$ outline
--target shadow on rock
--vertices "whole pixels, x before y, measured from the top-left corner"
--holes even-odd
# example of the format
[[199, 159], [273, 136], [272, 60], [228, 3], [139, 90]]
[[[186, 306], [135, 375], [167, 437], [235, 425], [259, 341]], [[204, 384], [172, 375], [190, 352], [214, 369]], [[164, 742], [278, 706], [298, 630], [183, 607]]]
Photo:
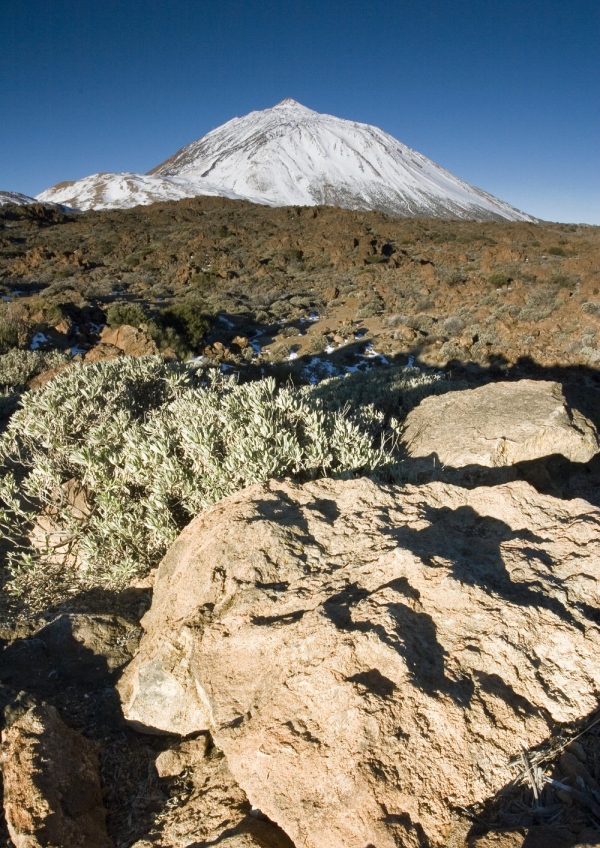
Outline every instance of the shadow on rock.
[[586, 848], [600, 844], [600, 797], [597, 790], [600, 764], [600, 713], [597, 709], [585, 717], [573, 723], [556, 726], [552, 736], [513, 761], [516, 778], [483, 803], [475, 805], [467, 811], [473, 822], [467, 840], [469, 848], [573, 848]]
[[[56, 708], [66, 724], [100, 745], [100, 763], [109, 832], [117, 847], [126, 846], [149, 828], [167, 799], [154, 765], [157, 753], [170, 743], [168, 738], [140, 737], [126, 726], [114, 685], [123, 668], [131, 659], [137, 647], [141, 633], [137, 617], [100, 613], [66, 613], [62, 613], [29, 634], [10, 642], [2, 641], [0, 657], [0, 705], [4, 710], [4, 726], [10, 725], [36, 703], [47, 703]], [[103, 606], [118, 609], [122, 606], [116, 593], [104, 592]], [[132, 598], [130, 591], [125, 608], [130, 611]], [[69, 604], [71, 609], [78, 609], [77, 598]]]

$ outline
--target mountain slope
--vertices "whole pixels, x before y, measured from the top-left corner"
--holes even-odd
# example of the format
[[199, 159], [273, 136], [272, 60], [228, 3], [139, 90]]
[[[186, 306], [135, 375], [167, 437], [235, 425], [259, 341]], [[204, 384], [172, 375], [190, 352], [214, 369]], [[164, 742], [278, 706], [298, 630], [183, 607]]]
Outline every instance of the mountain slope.
[[44, 203], [47, 205], [53, 206], [63, 212], [73, 212], [75, 210], [67, 206], [40, 198], [31, 197], [18, 192], [4, 191], [0, 191], [0, 206], [3, 205], [11, 204], [19, 206], [26, 206], [34, 204]]
[[486, 220], [535, 220], [506, 203], [462, 181], [378, 128], [317, 113], [292, 100], [285, 100], [272, 108], [229, 121], [181, 150], [145, 175], [127, 174], [98, 174], [73, 183], [60, 184], [38, 195], [38, 199], [71, 204], [83, 209], [123, 207], [163, 200], [207, 194], [241, 198], [268, 205], [331, 205], [357, 209], [376, 209], [399, 217], [416, 216]]

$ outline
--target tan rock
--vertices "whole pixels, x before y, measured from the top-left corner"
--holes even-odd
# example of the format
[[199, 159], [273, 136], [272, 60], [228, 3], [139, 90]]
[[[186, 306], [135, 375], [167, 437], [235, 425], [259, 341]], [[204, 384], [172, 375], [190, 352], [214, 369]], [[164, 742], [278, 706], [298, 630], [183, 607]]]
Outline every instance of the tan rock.
[[410, 457], [427, 457], [436, 454], [440, 465], [457, 468], [472, 465], [491, 467], [509, 466], [519, 462], [560, 454], [575, 462], [587, 462], [599, 451], [599, 437], [594, 425], [579, 411], [570, 407], [559, 384], [545, 381], [522, 380], [514, 383], [491, 383], [475, 389], [428, 397], [407, 416], [403, 442]]
[[296, 845], [312, 848], [351, 848], [445, 845], [453, 810], [491, 798], [514, 777], [507, 765], [513, 755], [548, 738], [555, 723], [580, 719], [595, 709], [600, 664], [600, 637], [592, 614], [598, 603], [600, 511], [581, 500], [562, 501], [539, 494], [525, 482], [470, 490], [440, 483], [399, 488], [361, 480], [311, 482], [302, 486], [274, 482], [249, 488], [207, 509], [185, 529], [160, 565], [140, 650], [118, 684], [125, 716], [139, 726], [185, 735], [208, 729], [249, 801], [284, 829]]
[[[170, 810], [161, 817], [159, 826], [133, 845], [132, 848], [191, 848], [195, 846], [217, 845], [221, 848], [295, 848], [280, 828], [267, 819], [259, 810], [253, 809], [245, 794], [236, 783], [223, 756], [215, 752], [210, 756], [206, 757], [206, 738], [179, 743], [173, 750], [161, 752], [157, 760], [157, 768], [162, 777], [180, 773], [185, 769], [187, 783], [191, 788], [183, 804]], [[174, 765], [176, 772], [170, 771]]]
[[185, 740], [160, 753], [155, 762], [157, 772], [161, 778], [177, 776], [187, 769], [195, 766], [204, 759], [211, 744], [208, 735], [202, 733], [199, 737], [189, 740]]
[[17, 848], [110, 848], [113, 844], [107, 834], [99, 775], [97, 748], [94, 744], [66, 726], [52, 706], [33, 707], [2, 734], [2, 760], [5, 816], [11, 840]]
[[158, 353], [158, 349], [154, 341], [143, 331], [128, 325], [122, 325], [116, 328], [105, 327], [100, 335], [101, 342], [108, 345], [112, 345], [122, 351], [127, 355], [136, 356], [154, 355]]
[[84, 360], [87, 362], [97, 362], [99, 361], [115, 359], [123, 355], [123, 350], [115, 345], [103, 342], [100, 343], [91, 348], [84, 356]]
[[69, 363], [65, 363], [65, 364], [56, 368], [49, 369], [37, 375], [30, 380], [28, 384], [28, 388], [33, 391], [41, 389], [51, 380], [64, 370], [69, 367]]

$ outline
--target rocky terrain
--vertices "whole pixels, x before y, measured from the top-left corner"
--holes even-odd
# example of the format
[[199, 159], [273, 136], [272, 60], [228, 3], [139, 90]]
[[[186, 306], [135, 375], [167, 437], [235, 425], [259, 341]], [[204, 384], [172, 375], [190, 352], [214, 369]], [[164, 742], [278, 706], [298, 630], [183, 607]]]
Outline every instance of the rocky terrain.
[[[110, 306], [117, 303], [140, 307], [114, 316], [111, 323], [133, 324], [138, 328], [159, 322], [186, 336], [181, 317], [169, 316], [169, 306], [184, 306], [211, 319], [211, 332], [203, 340], [192, 332], [183, 341], [190, 353], [205, 354], [236, 367], [278, 362], [300, 377], [316, 373], [342, 374], [349, 368], [383, 361], [375, 353], [404, 364], [411, 358], [433, 368], [526, 368], [527, 363], [543, 367], [595, 367], [600, 358], [598, 335], [600, 308], [600, 248], [597, 227], [552, 224], [452, 222], [432, 220], [393, 219], [378, 213], [360, 213], [326, 207], [274, 209], [220, 198], [198, 198], [137, 209], [66, 215], [42, 206], [2, 207], [0, 243], [0, 346], [39, 344], [84, 353], [100, 341], [99, 333]], [[159, 347], [170, 347], [169, 339], [154, 328]]]
[[[59, 437], [69, 419], [83, 416], [87, 369], [107, 380], [147, 356], [163, 382], [192, 354], [206, 373], [236, 374], [241, 389], [270, 374], [274, 384], [312, 387], [307, 399], [353, 415], [347, 420], [389, 451], [388, 465], [371, 475], [342, 463], [333, 474], [285, 472], [215, 500], [188, 523], [175, 496], [167, 504], [182, 528], [157, 568], [113, 583], [81, 580], [69, 595], [19, 596], [9, 558], [2, 566], [0, 685], [4, 811], [1, 845], [142, 848], [250, 847], [571, 848], [600, 845], [599, 572], [600, 517], [599, 252], [597, 228], [554, 224], [404, 220], [326, 207], [280, 209], [206, 197], [128, 210], [70, 214], [38, 205], [2, 206], [0, 327], [3, 425], [8, 437], [18, 403], [50, 403], [52, 386], [80, 385], [80, 404], [42, 427], [36, 463], [27, 457], [28, 433], [0, 475], [2, 506], [10, 502], [8, 478], [42, 500], [51, 459], [61, 471], [61, 510], [40, 507], [35, 530], [64, 533], [59, 520], [91, 521], [118, 489], [98, 490], [99, 461], [79, 429], [69, 455]], [[82, 418], [101, 455], [136, 498], [157, 498], [158, 490], [143, 491], [144, 460], [128, 468], [105, 451], [125, 410], [106, 395], [107, 421]], [[44, 567], [86, 571], [77, 549], [58, 545]], [[146, 418], [121, 424], [125, 433], [158, 420], [128, 384], [126, 390]], [[112, 517], [104, 544], [126, 531]], [[299, 404], [295, 395], [273, 394], [274, 403]], [[3, 558], [11, 545], [2, 510]], [[190, 399], [203, 390], [199, 381], [186, 390]], [[185, 407], [169, 400], [169, 415]]]

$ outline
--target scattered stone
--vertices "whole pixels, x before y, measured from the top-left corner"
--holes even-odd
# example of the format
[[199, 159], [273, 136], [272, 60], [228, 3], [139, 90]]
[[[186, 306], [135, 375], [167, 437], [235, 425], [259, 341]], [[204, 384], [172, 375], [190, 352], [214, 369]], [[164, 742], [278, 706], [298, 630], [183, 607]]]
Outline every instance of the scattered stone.
[[563, 394], [560, 384], [546, 381], [522, 380], [517, 382], [491, 383], [475, 389], [428, 397], [407, 416], [403, 442], [410, 457], [430, 457], [435, 454], [440, 465], [456, 468], [474, 465], [499, 468], [560, 453], [573, 462], [586, 463], [599, 451], [600, 440], [594, 425], [580, 412], [569, 405]]
[[55, 708], [48, 706], [38, 706], [30, 709], [2, 734], [2, 761], [5, 816], [10, 836], [16, 848], [68, 848], [112, 848], [113, 844], [106, 831], [105, 815], [100, 784], [97, 746], [65, 725]]
[[578, 720], [596, 708], [600, 660], [597, 587], [600, 574], [600, 511], [581, 500], [563, 501], [539, 494], [525, 482], [470, 490], [440, 483], [400, 488], [359, 480], [311, 482], [302, 486], [275, 482], [251, 487], [207, 509], [182, 532], [159, 567], [152, 606], [142, 622], [147, 635], [118, 685], [126, 719], [152, 732], [188, 734], [209, 730], [238, 784], [254, 805], [286, 831], [296, 845], [319, 848], [374, 845], [387, 848], [447, 845], [453, 809], [487, 801], [514, 777], [507, 764], [514, 755], [549, 738], [557, 723]]

